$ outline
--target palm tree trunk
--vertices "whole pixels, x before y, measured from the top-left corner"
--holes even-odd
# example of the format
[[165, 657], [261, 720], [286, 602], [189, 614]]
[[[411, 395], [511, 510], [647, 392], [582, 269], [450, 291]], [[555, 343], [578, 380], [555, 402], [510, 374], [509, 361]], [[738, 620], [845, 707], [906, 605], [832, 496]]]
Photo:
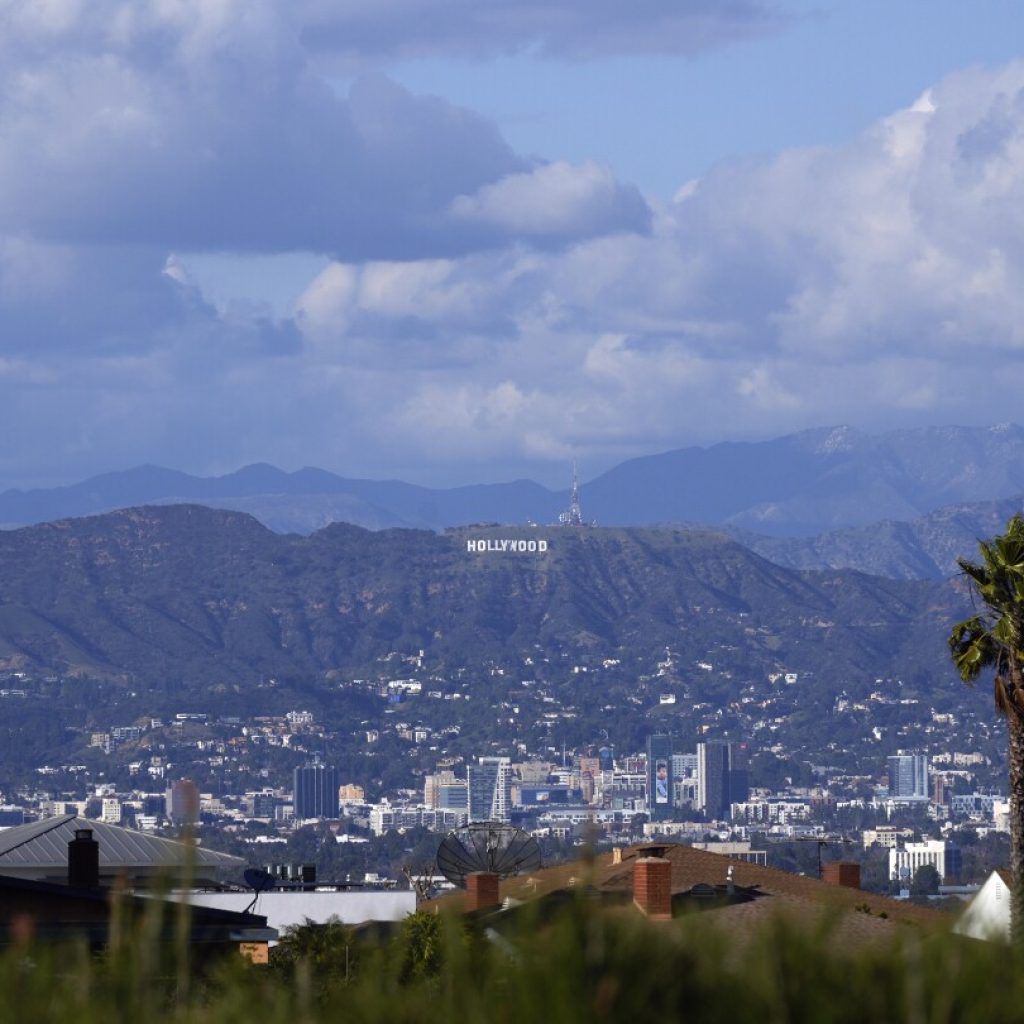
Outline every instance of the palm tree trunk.
[[1007, 716], [1008, 732], [1008, 772], [1010, 812], [1009, 816], [1010, 838], [1010, 867], [1012, 879], [1011, 910], [1011, 940], [1024, 946], [1024, 717], [1014, 708]]

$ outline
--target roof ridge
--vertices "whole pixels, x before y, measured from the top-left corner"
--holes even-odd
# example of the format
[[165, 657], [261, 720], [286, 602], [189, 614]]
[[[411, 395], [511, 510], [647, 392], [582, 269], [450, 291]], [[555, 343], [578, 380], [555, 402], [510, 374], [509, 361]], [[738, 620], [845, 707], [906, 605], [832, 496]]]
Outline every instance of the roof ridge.
[[34, 831], [20, 842], [3, 850], [2, 855], [6, 856], [14, 851], [48, 833], [77, 818], [78, 814], [66, 814], [66, 815], [55, 817], [52, 824], [45, 828]]

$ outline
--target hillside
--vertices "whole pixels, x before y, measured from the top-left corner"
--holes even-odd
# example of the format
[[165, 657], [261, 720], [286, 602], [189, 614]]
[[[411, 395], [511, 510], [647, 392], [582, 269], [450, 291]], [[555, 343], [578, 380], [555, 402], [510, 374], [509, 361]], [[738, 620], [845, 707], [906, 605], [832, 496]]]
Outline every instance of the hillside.
[[[191, 506], [132, 509], [99, 517], [63, 521], [0, 534], [0, 667], [28, 666], [132, 680], [134, 686], [188, 690], [217, 682], [251, 683], [268, 677], [317, 680], [364, 670], [389, 651], [414, 652], [421, 647], [444, 664], [482, 664], [489, 659], [519, 659], [536, 652], [580, 651], [608, 657], [620, 649], [651, 652], [669, 645], [695, 658], [716, 650], [716, 662], [750, 674], [786, 665], [837, 677], [946, 670], [942, 630], [960, 609], [960, 597], [948, 584], [884, 580], [848, 571], [800, 572], [778, 567], [722, 535], [670, 529], [465, 529], [442, 534], [408, 530], [368, 531], [348, 525], [334, 525], [307, 537], [276, 535], [246, 515]], [[547, 553], [468, 553], [467, 538], [547, 539]]]
[[791, 568], [806, 569], [849, 568], [894, 579], [942, 579], [958, 573], [957, 557], [975, 558], [977, 553], [977, 540], [1003, 531], [1009, 518], [1021, 512], [1024, 500], [1020, 496], [997, 501], [952, 505], [913, 520], [904, 522], [889, 520], [867, 526], [827, 532], [810, 538], [772, 537], [731, 529], [729, 534], [741, 543], [774, 562]]

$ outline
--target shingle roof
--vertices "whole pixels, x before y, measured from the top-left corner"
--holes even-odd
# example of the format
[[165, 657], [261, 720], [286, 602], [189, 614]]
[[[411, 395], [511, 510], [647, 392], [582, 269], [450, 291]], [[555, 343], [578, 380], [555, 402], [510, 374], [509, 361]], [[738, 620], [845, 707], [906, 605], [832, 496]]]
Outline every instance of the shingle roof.
[[[723, 885], [731, 865], [735, 886], [753, 889], [770, 898], [710, 910], [718, 924], [744, 926], [781, 911], [807, 921], [820, 920], [823, 914], [835, 914], [840, 918], [839, 933], [866, 939], [892, 933], [894, 924], [912, 924], [929, 930], [949, 928], [953, 919], [948, 913], [861, 890], [828, 884], [818, 880], [683, 845], [665, 845], [664, 856], [672, 863], [672, 893], [686, 892], [698, 884]], [[598, 855], [591, 863], [578, 861], [557, 865], [503, 881], [500, 888], [501, 899], [527, 900], [586, 882], [605, 893], [632, 891], [634, 861], [640, 847], [623, 850], [621, 863], [614, 863], [611, 854]], [[458, 899], [461, 894], [439, 900]]]
[[0, 831], [0, 875], [7, 869], [22, 873], [26, 870], [59, 871], [66, 869], [69, 843], [74, 838], [76, 829], [91, 829], [99, 847], [100, 870], [110, 872], [127, 869], [155, 872], [162, 868], [191, 866], [197, 871], [222, 873], [236, 871], [246, 864], [242, 858], [72, 815], [66, 815], [42, 820]]
[[[667, 846], [664, 856], [672, 863], [672, 892], [684, 891], [699, 883], [720, 884], [725, 881], [728, 867], [732, 866], [734, 883], [739, 886], [756, 887], [761, 891], [792, 901], [797, 900], [840, 911], [864, 908], [874, 915], [885, 913], [891, 920], [912, 922], [927, 927], [941, 927], [950, 925], [951, 917], [945, 912], [858, 889], [828, 884], [818, 879], [736, 859], [684, 845]], [[621, 864], [606, 866], [599, 886], [606, 889], [631, 889], [633, 860], [637, 855], [637, 847], [624, 851]]]

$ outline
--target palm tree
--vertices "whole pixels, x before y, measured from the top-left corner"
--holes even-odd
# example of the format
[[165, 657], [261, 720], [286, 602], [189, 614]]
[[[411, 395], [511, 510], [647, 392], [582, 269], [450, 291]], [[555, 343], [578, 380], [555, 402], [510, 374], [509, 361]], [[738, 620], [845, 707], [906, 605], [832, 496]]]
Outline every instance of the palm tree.
[[1015, 940], [1024, 940], [1024, 518], [1016, 514], [1009, 522], [1005, 533], [986, 541], [979, 541], [981, 563], [958, 559], [958, 564], [984, 607], [982, 612], [954, 625], [948, 641], [952, 659], [963, 681], [971, 685], [984, 670], [993, 669], [996, 709], [1007, 720], [1012, 892], [1011, 905], [1011, 934]]

